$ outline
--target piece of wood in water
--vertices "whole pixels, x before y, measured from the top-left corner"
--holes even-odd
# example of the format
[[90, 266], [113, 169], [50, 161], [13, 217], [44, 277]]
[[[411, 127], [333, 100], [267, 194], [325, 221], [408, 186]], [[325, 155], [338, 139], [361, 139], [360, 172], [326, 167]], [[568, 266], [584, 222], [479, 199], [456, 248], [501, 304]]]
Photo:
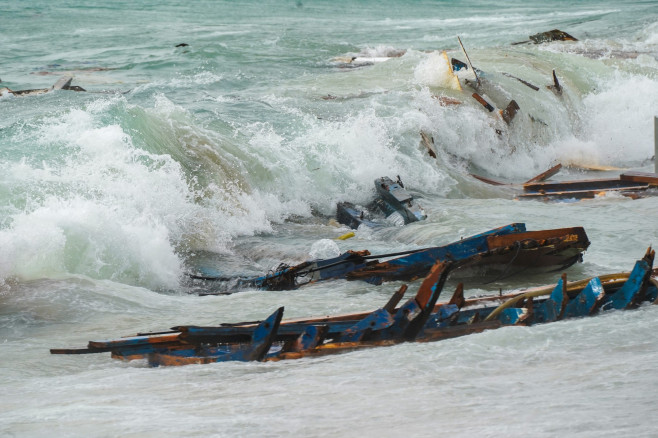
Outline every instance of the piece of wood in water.
[[421, 136], [421, 144], [428, 150], [428, 154], [433, 158], [437, 158], [437, 151], [434, 142], [433, 136], [423, 131], [422, 130], [420, 134]]
[[542, 173], [541, 173], [525, 182], [524, 184], [528, 184], [532, 183], [545, 181], [547, 179], [558, 173], [562, 166], [562, 164], [558, 163], [558, 164], [554, 166]]
[[471, 173], [470, 175], [475, 178], [481, 181], [491, 185], [506, 185], [505, 183], [494, 180], [475, 174]]
[[474, 98], [490, 112], [493, 112], [495, 108], [489, 103], [481, 96], [477, 93], [473, 93], [472, 96]]
[[511, 100], [507, 107], [503, 110], [501, 111], [501, 115], [505, 123], [509, 125], [514, 118], [517, 112], [520, 108], [515, 100]]
[[522, 79], [512, 75], [508, 73], [504, 73], [502, 74], [511, 78], [515, 79], [523, 84], [536, 91], [540, 90], [538, 89], [540, 88]]
[[555, 92], [558, 96], [562, 94], [562, 87], [559, 82], [556, 73], [554, 69], [553, 69], [552, 73], [553, 79], [553, 85], [549, 85], [548, 88]]
[[658, 185], [658, 174], [654, 173], [638, 172], [627, 172], [620, 175], [620, 180], [624, 181], [628, 181], [646, 183], [653, 185]]

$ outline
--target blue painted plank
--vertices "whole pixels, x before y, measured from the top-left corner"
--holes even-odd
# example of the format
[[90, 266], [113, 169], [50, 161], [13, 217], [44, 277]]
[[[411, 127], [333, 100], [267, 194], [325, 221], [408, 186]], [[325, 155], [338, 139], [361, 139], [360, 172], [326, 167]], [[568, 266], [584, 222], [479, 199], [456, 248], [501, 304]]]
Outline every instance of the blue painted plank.
[[505, 325], [515, 325], [519, 324], [525, 320], [528, 312], [527, 309], [519, 308], [507, 308], [502, 311], [498, 317], [498, 320]]
[[632, 306], [636, 297], [646, 285], [646, 283], [651, 272], [651, 267], [647, 261], [643, 259], [637, 261], [628, 279], [620, 289], [613, 294], [606, 297], [603, 304], [603, 309], [624, 309]]
[[230, 361], [259, 361], [263, 359], [269, 350], [276, 336], [283, 314], [284, 308], [280, 307], [266, 319], [260, 323], [254, 331], [251, 343], [247, 344], [233, 344], [224, 346], [212, 347], [198, 346], [194, 348], [173, 350], [165, 352], [154, 352], [147, 355], [150, 366], [173, 365], [183, 365], [191, 363], [204, 363]]
[[568, 301], [568, 297], [565, 293], [565, 286], [566, 280], [564, 274], [551, 293], [548, 299], [538, 302], [533, 309], [533, 318], [535, 323], [543, 323], [556, 321], [562, 318]]
[[378, 309], [367, 316], [341, 333], [340, 337], [338, 338], [339, 342], [354, 342], [361, 341], [365, 336], [373, 331], [382, 330], [391, 326], [395, 321], [390, 313], [383, 309]]
[[604, 296], [604, 291], [600, 279], [597, 277], [591, 280], [575, 299], [571, 300], [567, 305], [565, 311], [564, 318], [588, 316], [595, 312], [599, 307]]
[[487, 237], [497, 235], [504, 235], [525, 232], [525, 223], [515, 223], [463, 239], [444, 246], [428, 248], [417, 252], [356, 270], [346, 274], [347, 279], [359, 279], [367, 281], [373, 284], [382, 284], [384, 277], [388, 280], [405, 280], [413, 277], [424, 276], [437, 261], [460, 261], [489, 250]]

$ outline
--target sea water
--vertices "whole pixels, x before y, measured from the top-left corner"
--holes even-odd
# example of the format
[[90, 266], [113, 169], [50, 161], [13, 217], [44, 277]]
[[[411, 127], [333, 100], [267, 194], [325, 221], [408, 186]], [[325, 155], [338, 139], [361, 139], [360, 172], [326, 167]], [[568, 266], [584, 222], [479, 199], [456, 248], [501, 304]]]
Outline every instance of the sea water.
[[[653, 117], [658, 115], [658, 2], [654, 1], [330, 1], [30, 1], [0, 1], [0, 86], [15, 90], [47, 88], [66, 75], [87, 92], [62, 91], [19, 97], [4, 93], [0, 105], [0, 435], [10, 437], [210, 436], [225, 437], [302, 436], [526, 436], [549, 437], [655, 436], [658, 342], [655, 335], [658, 306], [532, 327], [511, 327], [436, 343], [402, 345], [327, 357], [274, 363], [225, 363], [154, 369], [139, 361], [127, 363], [111, 360], [109, 355], [51, 356], [49, 348], [84, 347], [88, 340], [112, 338], [186, 324], [205, 325], [261, 319], [283, 304], [286, 317], [324, 315], [380, 308], [398, 286], [339, 281], [283, 292], [246, 291], [226, 296], [199, 296], [187, 274], [210, 268], [224, 276], [260, 275], [279, 266], [364, 248], [378, 254], [439, 245], [510, 223], [523, 221], [529, 230], [584, 226], [592, 243], [581, 263], [567, 270], [570, 279], [628, 270], [650, 245], [658, 244], [658, 199], [607, 195], [583, 202], [514, 201], [514, 192], [478, 182], [469, 172], [508, 182], [522, 182], [560, 162], [564, 166], [557, 179], [616, 176], [619, 170], [590, 173], [591, 167], [654, 171]], [[374, 197], [374, 178], [399, 176], [427, 213], [427, 221], [379, 230], [358, 229], [350, 240], [335, 240], [350, 230], [333, 222], [337, 201], [366, 204]], [[514, 98], [521, 108], [509, 127], [464, 91], [455, 90], [441, 52], [465, 62], [458, 35], [486, 87], [484, 97], [501, 110]], [[466, 288], [470, 295], [555, 282], [557, 273], [507, 278]], [[511, 45], [556, 27], [579, 41]], [[433, 159], [420, 144], [421, 130], [433, 136], [438, 153]], [[551, 91], [553, 69], [564, 89], [560, 97]], [[537, 92], [514, 77], [539, 87]]]

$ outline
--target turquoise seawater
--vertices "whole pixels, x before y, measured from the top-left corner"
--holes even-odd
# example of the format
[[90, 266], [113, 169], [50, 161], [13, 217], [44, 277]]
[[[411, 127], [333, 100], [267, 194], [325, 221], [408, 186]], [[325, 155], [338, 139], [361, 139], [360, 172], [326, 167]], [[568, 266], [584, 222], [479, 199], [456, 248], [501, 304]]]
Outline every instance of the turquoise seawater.
[[[513, 191], [483, 184], [469, 176], [471, 172], [508, 182], [522, 182], [560, 162], [565, 166], [556, 179], [599, 178], [627, 170], [654, 171], [654, 117], [658, 115], [658, 1], [563, 1], [194, 1], [29, 1], [0, 1], [0, 343], [0, 436], [160, 436], [165, 433], [194, 436], [430, 436], [441, 432], [457, 436], [652, 436], [653, 395], [658, 387], [653, 367], [658, 351], [654, 335], [657, 307], [544, 326], [515, 327], [433, 344], [399, 346], [320, 359], [261, 364], [220, 364], [160, 370], [113, 361], [107, 356], [50, 356], [48, 348], [83, 346], [89, 341], [186, 324], [205, 325], [262, 318], [284, 304], [287, 318], [368, 310], [382, 306], [398, 285], [378, 286], [339, 281], [286, 292], [248, 291], [228, 296], [197, 297], [186, 274], [205, 268], [227, 276], [261, 274], [277, 267], [352, 249], [383, 253], [442, 244], [512, 222], [524, 222], [530, 230], [584, 225], [592, 244], [582, 263], [569, 269], [570, 279], [625, 270], [658, 240], [658, 198], [631, 199], [610, 195], [589, 201], [562, 203], [514, 200]], [[374, 178], [399, 175], [429, 215], [425, 222], [375, 231], [360, 228], [351, 240], [335, 240], [350, 230], [333, 222], [337, 201], [367, 204], [374, 195]], [[469, 72], [457, 72], [464, 90], [458, 90], [441, 53], [466, 62], [458, 36], [483, 82], [480, 93], [499, 110], [515, 99], [521, 109], [510, 126], [471, 97]], [[555, 282], [551, 274], [506, 279], [473, 291], [481, 293]], [[579, 41], [511, 45], [553, 28], [568, 32]], [[48, 89], [65, 75], [86, 92], [62, 90], [19, 97], [4, 90]], [[431, 159], [420, 143], [421, 130], [433, 135], [439, 156]], [[548, 90], [554, 69], [564, 90], [561, 97]]]

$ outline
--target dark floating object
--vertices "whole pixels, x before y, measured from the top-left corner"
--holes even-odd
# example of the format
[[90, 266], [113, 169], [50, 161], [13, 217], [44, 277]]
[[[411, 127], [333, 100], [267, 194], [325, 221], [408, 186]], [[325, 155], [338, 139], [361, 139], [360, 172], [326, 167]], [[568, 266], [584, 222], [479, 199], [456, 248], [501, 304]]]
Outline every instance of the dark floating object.
[[[388, 177], [377, 178], [374, 182], [377, 198], [368, 206], [367, 210], [382, 214], [390, 224], [403, 225], [418, 221], [425, 220], [427, 216], [422, 208], [413, 197], [405, 188], [399, 176], [395, 182]], [[378, 221], [369, 213], [348, 202], [337, 203], [337, 221], [352, 228], [358, 228], [361, 224], [373, 227], [380, 227], [385, 224]]]
[[565, 32], [558, 29], [554, 29], [550, 31], [543, 32], [529, 36], [530, 39], [533, 43], [538, 44], [555, 41], [578, 41], [576, 38]]
[[658, 295], [657, 281], [652, 270], [655, 253], [650, 247], [644, 257], [636, 262], [632, 272], [606, 275], [569, 283], [563, 274], [557, 284], [513, 293], [465, 299], [462, 284], [458, 286], [449, 302], [438, 303], [446, 278], [460, 262], [438, 262], [432, 267], [413, 298], [398, 306], [406, 291], [406, 285], [396, 291], [386, 305], [371, 312], [301, 319], [282, 320], [283, 306], [263, 321], [225, 324], [217, 326], [177, 326], [166, 332], [139, 334], [134, 337], [89, 342], [87, 348], [71, 349], [50, 349], [51, 354], [81, 354], [110, 352], [113, 358], [124, 360], [146, 359], [151, 366], [162, 366], [211, 363], [230, 361], [274, 361], [320, 356], [382, 346], [389, 346], [405, 342], [431, 342], [476, 333], [509, 325], [525, 326], [593, 315], [600, 311], [636, 308], [644, 302], [655, 302]]
[[180, 43], [175, 46], [176, 47], [187, 47], [190, 45], [186, 43]]
[[559, 96], [562, 95], [562, 87], [559, 82], [556, 73], [554, 69], [553, 69], [552, 73], [553, 79], [553, 85], [550, 85], [546, 87], [551, 90], [556, 94]]
[[459, 71], [463, 69], [468, 71], [468, 65], [465, 63], [457, 59], [453, 58], [451, 58], [451, 64], [454, 72], [455, 71]]
[[32, 95], [43, 94], [56, 90], [83, 91], [87, 91], [83, 88], [78, 86], [73, 86], [71, 85], [73, 78], [68, 76], [64, 76], [59, 79], [52, 87], [43, 89], [12, 90], [8, 88], [4, 88], [0, 89], [0, 95], [4, 94], [3, 92], [5, 91], [10, 94], [18, 96]]
[[535, 44], [540, 44], [548, 42], [557, 41], [577, 41], [579, 40], [565, 32], [558, 29], [554, 29], [549, 31], [539, 33], [529, 36], [530, 40], [512, 43], [512, 45], [525, 44], [531, 42]]
[[590, 243], [584, 229], [579, 227], [534, 231], [527, 231], [524, 223], [515, 223], [459, 240], [448, 245], [372, 256], [369, 251], [348, 251], [335, 258], [309, 261], [293, 266], [282, 266], [275, 272], [256, 278], [236, 278], [232, 279], [208, 275], [190, 275], [194, 279], [221, 282], [228, 286], [219, 292], [209, 290], [201, 295], [226, 294], [246, 289], [277, 290], [291, 290], [320, 281], [336, 279], [361, 280], [374, 284], [380, 284], [386, 281], [412, 281], [425, 276], [437, 261], [456, 261], [460, 271], [476, 267], [480, 276], [488, 272], [497, 275], [496, 279], [511, 276], [529, 269], [544, 270], [563, 269], [582, 260], [582, 254], [588, 247]]
[[501, 111], [501, 115], [506, 124], [510, 124], [516, 115], [518, 110], [520, 109], [516, 101], [515, 100], [511, 100], [507, 107], [503, 110]]
[[504, 73], [502, 74], [506, 76], [515, 79], [523, 84], [527, 86], [535, 91], [538, 91], [539, 89], [540, 88], [522, 79], [512, 75], [508, 73]]

